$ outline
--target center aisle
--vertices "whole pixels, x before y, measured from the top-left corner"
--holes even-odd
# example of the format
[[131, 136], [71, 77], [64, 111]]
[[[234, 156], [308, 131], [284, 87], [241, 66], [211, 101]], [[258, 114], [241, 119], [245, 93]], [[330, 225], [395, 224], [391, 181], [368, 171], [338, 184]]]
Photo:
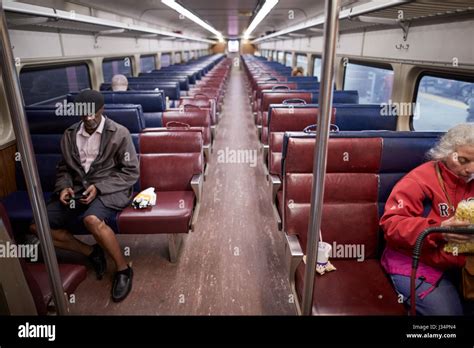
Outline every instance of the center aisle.
[[[228, 85], [223, 111], [210, 164], [209, 173], [204, 184], [204, 194], [199, 218], [194, 232], [186, 237], [178, 263], [172, 265], [167, 258], [167, 236], [119, 236], [122, 247], [129, 247], [135, 273], [133, 291], [123, 303], [117, 304], [110, 301], [110, 290], [113, 269], [109, 264], [107, 279], [97, 281], [91, 271], [76, 292], [76, 304], [71, 306], [73, 314], [218, 315], [296, 315], [294, 304], [290, 303], [291, 293], [284, 259], [284, 236], [277, 228], [269, 198], [269, 186], [265, 179], [262, 161], [242, 71], [234, 67]], [[81, 294], [87, 298], [87, 304], [81, 301]]]

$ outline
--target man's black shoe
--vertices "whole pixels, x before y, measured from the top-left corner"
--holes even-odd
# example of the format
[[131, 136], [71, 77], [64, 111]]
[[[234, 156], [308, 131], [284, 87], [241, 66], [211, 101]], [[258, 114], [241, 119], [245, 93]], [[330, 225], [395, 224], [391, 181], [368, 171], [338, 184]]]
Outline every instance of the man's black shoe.
[[130, 292], [132, 288], [133, 271], [131, 267], [128, 265], [126, 270], [116, 272], [113, 283], [112, 292], [112, 300], [115, 302], [119, 302], [125, 299]]
[[104, 252], [102, 248], [101, 248], [99, 244], [95, 244], [93, 247], [93, 251], [92, 252], [88, 257], [89, 261], [91, 262], [96, 274], [98, 280], [102, 279], [103, 276], [107, 268], [107, 264]]

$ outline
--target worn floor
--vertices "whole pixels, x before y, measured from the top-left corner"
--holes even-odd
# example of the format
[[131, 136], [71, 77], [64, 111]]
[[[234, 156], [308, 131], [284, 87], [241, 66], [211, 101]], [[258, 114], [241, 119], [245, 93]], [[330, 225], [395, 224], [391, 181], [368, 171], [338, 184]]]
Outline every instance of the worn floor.
[[[98, 281], [90, 268], [86, 280], [77, 288], [75, 302], [70, 309], [72, 314], [113, 315], [295, 315], [295, 306], [289, 301], [291, 292], [287, 278], [284, 254], [284, 236], [277, 229], [269, 199], [269, 187], [265, 179], [259, 146], [248, 100], [243, 71], [235, 67], [231, 74], [224, 105], [224, 116], [220, 122], [208, 177], [204, 184], [204, 198], [195, 232], [187, 236], [178, 264], [172, 264], [168, 261], [167, 240], [165, 235], [129, 236], [118, 236], [122, 247], [129, 247], [135, 275], [132, 292], [124, 302], [117, 304], [110, 300], [111, 283], [113, 270], [109, 261], [109, 270], [104, 280]], [[249, 163], [233, 163], [232, 150], [247, 150], [246, 157], [239, 158]], [[255, 153], [258, 157], [255, 163]]]

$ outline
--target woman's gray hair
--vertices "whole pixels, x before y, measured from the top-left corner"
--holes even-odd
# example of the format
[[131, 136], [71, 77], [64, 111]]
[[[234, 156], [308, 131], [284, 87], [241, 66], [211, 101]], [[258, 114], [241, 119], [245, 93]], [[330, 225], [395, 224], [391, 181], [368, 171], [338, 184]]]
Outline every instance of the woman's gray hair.
[[428, 153], [428, 157], [433, 160], [444, 160], [453, 153], [456, 152], [458, 147], [461, 146], [470, 145], [474, 146], [474, 123], [463, 123], [465, 124], [460, 124], [450, 129], [440, 140], [435, 147], [431, 149]]

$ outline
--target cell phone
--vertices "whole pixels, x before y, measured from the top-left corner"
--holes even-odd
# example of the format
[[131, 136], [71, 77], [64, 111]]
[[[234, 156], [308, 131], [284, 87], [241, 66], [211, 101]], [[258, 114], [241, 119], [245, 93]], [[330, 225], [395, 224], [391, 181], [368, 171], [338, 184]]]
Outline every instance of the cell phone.
[[85, 197], [83, 195], [85, 191], [86, 190], [81, 190], [79, 191], [74, 193], [74, 195], [69, 199], [74, 200], [79, 200]]

